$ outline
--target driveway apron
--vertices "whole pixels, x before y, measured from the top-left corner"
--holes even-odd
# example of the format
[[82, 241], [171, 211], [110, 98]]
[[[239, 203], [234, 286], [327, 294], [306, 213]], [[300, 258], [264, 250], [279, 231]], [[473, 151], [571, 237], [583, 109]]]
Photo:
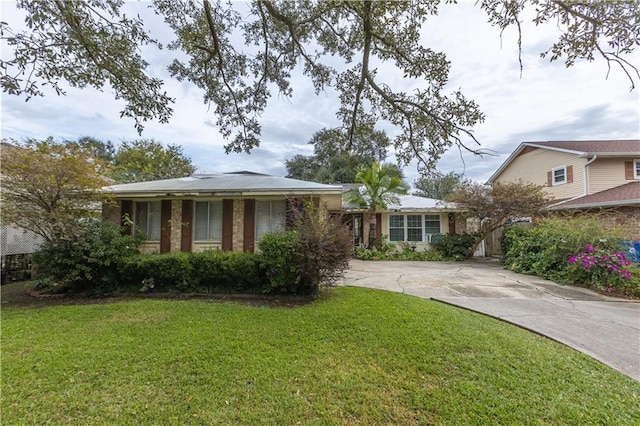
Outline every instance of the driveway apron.
[[567, 345], [594, 358], [631, 377], [640, 381], [640, 303], [623, 299], [608, 297], [586, 289], [559, 285], [550, 281], [505, 270], [499, 263], [489, 260], [480, 260], [472, 262], [417, 262], [395, 261], [368, 261], [352, 260], [343, 280], [343, 285], [365, 287], [393, 291], [449, 304], [494, 317], [519, 326]]

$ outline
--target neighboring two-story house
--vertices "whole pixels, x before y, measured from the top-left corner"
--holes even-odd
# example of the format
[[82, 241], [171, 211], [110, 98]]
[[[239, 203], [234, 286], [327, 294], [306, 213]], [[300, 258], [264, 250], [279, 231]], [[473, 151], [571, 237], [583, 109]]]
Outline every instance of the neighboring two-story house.
[[555, 201], [549, 208], [553, 210], [564, 210], [578, 214], [582, 214], [605, 210], [606, 214], [599, 215], [606, 227], [615, 225], [623, 227], [626, 238], [640, 240], [640, 140], [600, 140], [598, 141], [565, 141], [523, 142], [518, 147], [490, 178], [487, 183], [518, 181], [528, 182], [544, 186], [546, 191]]

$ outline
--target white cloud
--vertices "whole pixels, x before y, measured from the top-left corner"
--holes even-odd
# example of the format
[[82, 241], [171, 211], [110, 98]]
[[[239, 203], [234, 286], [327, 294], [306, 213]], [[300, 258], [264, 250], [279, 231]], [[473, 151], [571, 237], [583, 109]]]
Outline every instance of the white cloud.
[[[423, 27], [424, 44], [438, 51], [444, 51], [452, 63], [449, 90], [461, 89], [468, 98], [475, 100], [486, 115], [486, 121], [475, 128], [474, 133], [484, 148], [496, 150], [496, 155], [481, 158], [453, 149], [440, 160], [439, 167], [442, 171], [464, 171], [470, 179], [485, 181], [523, 140], [584, 139], [623, 139], [640, 137], [639, 104], [639, 89], [629, 93], [629, 82], [621, 70], [613, 68], [607, 80], [607, 66], [601, 59], [591, 63], [579, 63], [567, 70], [562, 63], [550, 63], [537, 55], [552, 44], [555, 26], [537, 27], [523, 25], [522, 57], [524, 68], [521, 77], [517, 46], [517, 35], [513, 29], [504, 32], [501, 39], [499, 30], [486, 23], [486, 16], [473, 2], [442, 6], [438, 16], [431, 17]], [[216, 118], [203, 102], [201, 91], [191, 85], [167, 78], [166, 65], [180, 52], [144, 50], [153, 74], [165, 79], [168, 94], [175, 97], [174, 114], [169, 124], [146, 123], [143, 137], [181, 145], [201, 172], [245, 170], [285, 175], [285, 160], [297, 154], [310, 155], [314, 148], [306, 143], [320, 128], [340, 125], [335, 116], [339, 103], [335, 93], [331, 89], [316, 95], [311, 84], [299, 73], [293, 75], [294, 97], [284, 100], [275, 93], [261, 118], [262, 144], [250, 154], [224, 154], [224, 142], [215, 125]], [[102, 92], [92, 89], [69, 89], [66, 98], [49, 93], [43, 98], [34, 98], [26, 103], [20, 98], [3, 94], [1, 105], [2, 136], [20, 139], [29, 137], [42, 138], [49, 136], [72, 139], [86, 135], [117, 142], [137, 138], [132, 119], [120, 119], [121, 101], [116, 101], [108, 89]], [[406, 84], [386, 66], [379, 66], [379, 75], [388, 82]], [[168, 40], [167, 32], [163, 32], [161, 18], [153, 16], [152, 30], [165, 44]], [[2, 2], [3, 19], [10, 22], [16, 15], [14, 4]], [[150, 14], [143, 4], [131, 3], [127, 8], [140, 9], [146, 20]], [[417, 178], [415, 168], [408, 167], [404, 172], [410, 182]], [[391, 137], [395, 131], [385, 123], [380, 123]]]

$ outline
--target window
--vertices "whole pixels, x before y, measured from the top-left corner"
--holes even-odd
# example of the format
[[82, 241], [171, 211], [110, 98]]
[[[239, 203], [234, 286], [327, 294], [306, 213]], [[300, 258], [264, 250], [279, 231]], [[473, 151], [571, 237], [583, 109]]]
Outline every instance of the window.
[[194, 241], [222, 241], [222, 201], [210, 201], [208, 202], [196, 202], [195, 205], [194, 232]]
[[143, 239], [153, 241], [160, 241], [161, 215], [161, 201], [155, 201], [153, 202], [134, 202], [134, 235], [141, 235]]
[[553, 185], [563, 184], [567, 182], [566, 171], [566, 166], [562, 166], [562, 167], [552, 169], [552, 181]]
[[389, 241], [404, 241], [404, 215], [391, 215], [389, 219]]
[[640, 179], [640, 160], [634, 160], [634, 179]]
[[428, 214], [422, 215], [410, 214], [408, 215], [396, 214], [389, 217], [389, 240], [393, 242], [415, 242], [430, 241], [430, 235], [440, 233], [440, 215], [436, 214]]
[[407, 241], [415, 242], [419, 242], [423, 241], [422, 224], [422, 215], [407, 215]]
[[440, 223], [440, 215], [425, 215], [425, 233], [428, 235], [436, 234], [441, 232]]
[[260, 239], [265, 233], [284, 230], [285, 226], [285, 217], [286, 205], [285, 200], [280, 200], [276, 201], [256, 201], [256, 240]]

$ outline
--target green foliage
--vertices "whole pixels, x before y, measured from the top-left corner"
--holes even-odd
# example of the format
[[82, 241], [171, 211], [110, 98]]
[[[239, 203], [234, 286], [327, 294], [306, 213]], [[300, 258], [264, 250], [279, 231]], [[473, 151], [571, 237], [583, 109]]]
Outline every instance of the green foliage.
[[165, 147], [157, 141], [144, 139], [123, 142], [115, 154], [112, 166], [109, 171], [110, 176], [118, 183], [130, 183], [184, 177], [193, 174], [196, 169], [192, 164], [191, 159], [184, 154], [181, 146], [170, 144]]
[[259, 242], [260, 257], [269, 285], [264, 291], [268, 293], [317, 294], [321, 286], [328, 286], [334, 284], [348, 266], [348, 261], [351, 256], [352, 242], [348, 231], [337, 218], [325, 217], [326, 212], [321, 211], [310, 202], [294, 219], [293, 230], [285, 232], [271, 233], [264, 235]]
[[475, 234], [470, 234], [465, 232], [461, 234], [450, 233], [434, 236], [431, 241], [437, 251], [441, 253], [444, 258], [458, 261], [459, 260], [466, 260], [472, 258], [473, 254], [473, 247], [477, 238]]
[[258, 243], [260, 251], [260, 259], [267, 281], [268, 285], [264, 290], [265, 293], [295, 293], [302, 283], [302, 275], [300, 269], [301, 260], [298, 252], [297, 254], [298, 233], [294, 231], [287, 231], [285, 232], [276, 232], [264, 234]]
[[389, 242], [383, 237], [379, 247], [365, 248], [360, 247], [356, 248], [355, 257], [362, 260], [388, 260], [411, 261], [440, 261], [445, 260], [441, 253], [435, 250], [416, 251], [414, 247], [407, 243], [401, 243], [398, 245]]
[[399, 203], [399, 195], [406, 194], [409, 186], [395, 173], [395, 169], [392, 165], [375, 162], [369, 167], [361, 167], [356, 174], [355, 182], [363, 185], [360, 187], [355, 187], [346, 192], [345, 196], [346, 200], [349, 204], [366, 208], [373, 212], [379, 209], [385, 209], [390, 204], [394, 204]]
[[41, 276], [46, 277], [52, 282], [51, 291], [87, 292], [97, 294], [112, 292], [120, 280], [119, 271], [119, 266], [124, 260], [137, 252], [136, 241], [128, 236], [122, 235], [121, 228], [109, 222], [100, 220], [83, 220], [77, 226], [80, 232], [71, 237], [63, 238], [56, 238], [46, 241], [34, 256], [34, 261]]
[[[616, 231], [605, 231], [595, 218], [582, 218], [566, 219], [552, 218], [544, 220], [529, 228], [517, 225], [507, 228], [503, 234], [502, 241], [503, 262], [507, 268], [517, 272], [535, 275], [561, 283], [588, 286], [598, 289], [603, 289], [615, 282], [609, 278], [597, 274], [597, 270], [585, 270], [578, 264], [568, 263], [571, 258], [583, 252], [587, 246], [597, 246], [600, 250], [613, 256], [619, 249], [621, 234]], [[638, 272], [637, 268], [632, 274], [632, 278], [619, 284], [616, 290], [628, 295], [640, 295], [640, 287], [636, 285]]]
[[445, 174], [437, 170], [433, 170], [420, 177], [418, 180], [414, 181], [414, 186], [416, 189], [414, 195], [441, 200], [445, 200], [454, 193], [462, 185], [468, 184], [471, 182], [463, 176], [464, 174], [451, 171], [451, 172]]
[[[260, 145], [261, 119], [274, 90], [281, 97], [293, 96], [293, 71], [301, 69], [318, 93], [332, 88], [341, 100], [335, 110], [352, 143], [359, 128], [384, 119], [397, 127], [396, 158], [406, 164], [417, 159], [419, 167], [433, 165], [451, 146], [475, 152], [473, 126], [485, 119], [477, 104], [458, 90], [448, 92], [450, 60], [420, 35], [423, 25], [438, 14], [441, 1], [365, 2], [317, 2], [253, 1], [249, 3], [176, 0], [153, 2], [150, 6], [170, 28], [160, 28], [161, 33], [171, 31], [169, 49], [180, 50], [169, 66], [170, 76], [185, 84], [190, 83], [202, 90], [205, 103], [213, 109], [220, 132], [229, 141], [226, 152], [247, 152]], [[172, 99], [162, 88], [163, 82], [150, 76], [148, 60], [141, 55], [148, 52], [150, 57], [167, 56], [149, 48], [160, 45], [149, 35], [155, 24], [146, 26], [133, 6], [123, 1], [95, 0], [91, 1], [23, 0], [16, 4], [24, 11], [26, 28], [18, 30], [15, 23], [0, 22], [0, 28], [7, 51], [0, 63], [2, 88], [5, 93], [29, 97], [43, 95], [42, 86], [51, 86], [59, 94], [64, 94], [64, 85], [112, 90], [116, 99], [125, 100], [122, 116], [134, 118], [139, 133], [147, 120], [169, 121]], [[544, 53], [553, 61], [564, 57], [567, 67], [581, 59], [592, 60], [598, 55], [621, 69], [633, 84], [640, 76], [630, 57], [637, 47], [639, 14], [637, 0], [584, 2], [485, 0], [479, 4], [491, 24], [503, 30], [512, 27], [520, 33], [522, 18], [527, 17], [535, 24], [557, 22], [557, 41]], [[376, 69], [390, 67], [391, 73], [402, 77], [396, 85]]]
[[177, 253], [141, 255], [128, 258], [121, 264], [121, 287], [127, 286], [130, 291], [155, 292], [198, 293], [257, 293], [263, 285], [264, 277], [261, 273], [259, 260], [255, 254], [238, 252], [206, 251], [199, 253]]
[[[348, 135], [343, 129], [324, 129], [315, 133], [308, 143], [314, 146], [314, 154], [310, 156], [297, 155], [286, 161], [287, 177], [329, 184], [338, 183], [355, 183], [356, 174], [359, 167], [369, 167], [376, 161], [384, 161], [387, 155], [387, 149], [391, 142], [385, 132], [376, 130], [365, 126], [354, 136], [355, 140], [350, 143]], [[398, 167], [398, 172], [401, 177], [401, 172]]]

